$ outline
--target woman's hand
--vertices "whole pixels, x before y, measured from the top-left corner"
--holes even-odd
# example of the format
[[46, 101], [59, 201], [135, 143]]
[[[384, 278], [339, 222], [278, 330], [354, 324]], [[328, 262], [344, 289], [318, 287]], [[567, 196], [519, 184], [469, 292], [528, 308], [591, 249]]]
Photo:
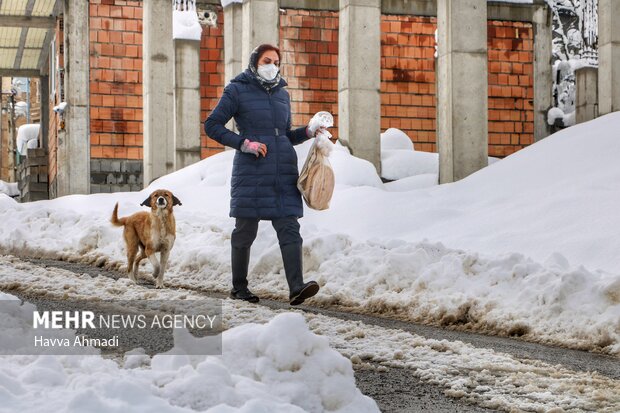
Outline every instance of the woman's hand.
[[254, 154], [257, 158], [261, 154], [264, 158], [267, 153], [267, 148], [265, 144], [248, 140], [249, 139], [245, 139], [240, 149], [242, 152], [247, 153]]
[[316, 137], [318, 133], [325, 131], [329, 128], [333, 126], [333, 118], [331, 114], [325, 111], [316, 113], [313, 117], [309, 122], [306, 130], [307, 136], [311, 138]]
[[314, 118], [309, 122], [306, 131], [307, 136], [311, 138], [316, 137], [317, 133], [318, 132], [326, 129], [326, 127], [322, 125], [319, 121]]

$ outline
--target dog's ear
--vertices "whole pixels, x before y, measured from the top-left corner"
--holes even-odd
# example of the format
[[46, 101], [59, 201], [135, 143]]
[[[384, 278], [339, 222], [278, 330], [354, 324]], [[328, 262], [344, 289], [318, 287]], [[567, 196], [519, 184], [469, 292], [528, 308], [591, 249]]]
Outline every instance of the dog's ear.
[[151, 206], [151, 197], [149, 194], [149, 197], [143, 201], [140, 205], [142, 206], [146, 206], [150, 208]]
[[180, 205], [182, 205], [181, 201], [180, 201], [176, 196], [172, 195], [173, 201], [173, 206]]

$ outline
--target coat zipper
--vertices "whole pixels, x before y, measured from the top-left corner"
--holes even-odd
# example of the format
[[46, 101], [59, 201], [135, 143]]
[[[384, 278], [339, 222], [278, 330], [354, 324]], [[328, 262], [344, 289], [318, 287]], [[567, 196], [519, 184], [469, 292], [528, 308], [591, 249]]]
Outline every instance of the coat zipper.
[[[279, 164], [279, 149], [278, 138], [277, 134], [275, 134], [276, 158], [276, 185], [280, 210], [280, 213], [284, 213], [283, 201], [283, 197], [281, 191], [280, 183]], [[272, 113], [272, 118], [274, 134], [276, 131], [275, 113], [271, 97], [272, 97], [272, 91], [270, 90], [266, 93], [268, 93], [269, 102]]]

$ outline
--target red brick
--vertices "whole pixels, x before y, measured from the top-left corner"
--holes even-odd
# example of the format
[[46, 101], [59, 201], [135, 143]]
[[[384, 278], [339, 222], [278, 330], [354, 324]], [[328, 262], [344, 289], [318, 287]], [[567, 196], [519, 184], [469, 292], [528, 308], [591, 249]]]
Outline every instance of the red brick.
[[122, 17], [126, 19], [133, 19], [134, 17], [134, 12], [135, 8], [126, 6], [127, 7], [122, 7]]

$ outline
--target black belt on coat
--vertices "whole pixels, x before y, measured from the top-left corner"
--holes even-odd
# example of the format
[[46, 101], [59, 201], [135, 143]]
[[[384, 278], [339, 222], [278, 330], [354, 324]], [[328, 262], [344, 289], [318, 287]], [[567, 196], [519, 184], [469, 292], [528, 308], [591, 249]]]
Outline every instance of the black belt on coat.
[[246, 130], [240, 131], [240, 132], [242, 136], [253, 135], [260, 135], [277, 136], [281, 136], [280, 129], [276, 128], [265, 128], [263, 129], [256, 129]]

